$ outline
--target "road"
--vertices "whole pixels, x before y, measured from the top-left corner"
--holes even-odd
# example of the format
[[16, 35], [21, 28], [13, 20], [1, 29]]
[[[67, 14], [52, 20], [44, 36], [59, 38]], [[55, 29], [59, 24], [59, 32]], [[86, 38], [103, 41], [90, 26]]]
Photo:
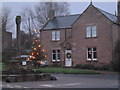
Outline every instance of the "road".
[[2, 82], [2, 85], [1, 84], [2, 88], [118, 88], [118, 75], [105, 75], [101, 74], [97, 75], [92, 75], [94, 74], [90, 75], [84, 74], [85, 75], [81, 74], [55, 74], [52, 76], [56, 76], [58, 80], [56, 81], [36, 81], [26, 82], [22, 82], [10, 83]]

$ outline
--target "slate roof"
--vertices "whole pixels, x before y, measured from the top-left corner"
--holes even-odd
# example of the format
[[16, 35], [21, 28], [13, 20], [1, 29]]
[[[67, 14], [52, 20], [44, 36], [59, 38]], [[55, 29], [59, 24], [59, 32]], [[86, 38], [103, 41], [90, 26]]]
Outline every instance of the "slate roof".
[[71, 28], [71, 26], [77, 19], [80, 15], [81, 14], [76, 14], [78, 15], [73, 15], [63, 16], [55, 17], [49, 21], [48, 22], [44, 28], [43, 27], [44, 30], [53, 29], [58, 29], [67, 28]]
[[[47, 22], [48, 23], [44, 26], [43, 30], [47, 30], [58, 29], [71, 28], [73, 23], [76, 21], [81, 14], [76, 14], [78, 15], [73, 15], [63, 16], [55, 17]], [[117, 16], [116, 16], [105, 11], [98, 8], [97, 9], [110, 20], [113, 22], [117, 22]], [[96, 7], [95, 6], [95, 8], [96, 8]]]
[[108, 19], [114, 22], [117, 22], [117, 16], [116, 16], [112, 14], [102, 10], [98, 8], [97, 8], [100, 12], [104, 14]]

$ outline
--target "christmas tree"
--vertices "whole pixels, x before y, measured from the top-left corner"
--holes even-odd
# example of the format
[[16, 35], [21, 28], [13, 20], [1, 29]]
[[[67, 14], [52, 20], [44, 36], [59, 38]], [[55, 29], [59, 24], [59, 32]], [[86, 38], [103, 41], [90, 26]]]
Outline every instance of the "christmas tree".
[[32, 50], [31, 54], [33, 57], [33, 59], [32, 59], [36, 67], [37, 66], [41, 63], [41, 61], [45, 60], [46, 56], [45, 53], [45, 49], [42, 49], [42, 46], [40, 44], [40, 40], [37, 36], [36, 39], [35, 37], [32, 43]]

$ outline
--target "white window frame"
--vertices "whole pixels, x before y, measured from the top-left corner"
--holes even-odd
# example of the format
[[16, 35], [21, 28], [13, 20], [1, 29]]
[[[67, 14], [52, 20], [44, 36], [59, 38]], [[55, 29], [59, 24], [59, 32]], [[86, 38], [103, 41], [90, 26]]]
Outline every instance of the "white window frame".
[[60, 31], [56, 31], [56, 40], [59, 41], [60, 39]]
[[87, 61], [93, 61], [91, 60], [96, 61], [97, 61], [97, 58], [94, 58], [94, 52], [98, 53], [97, 52], [97, 48], [96, 47], [96, 51], [93, 51], [93, 48], [89, 48], [92, 50], [91, 52], [92, 58], [90, 60], [88, 57], [88, 52], [89, 52], [87, 47]]
[[[93, 37], [97, 37], [97, 27], [94, 25], [88, 25], [86, 28], [86, 37], [89, 38]], [[90, 35], [89, 36], [89, 34], [90, 34]]]
[[60, 31], [52, 31], [52, 41], [59, 41], [60, 39]]
[[[59, 61], [61, 60], [59, 58], [58, 60], [58, 55], [60, 55], [60, 50], [56, 50], [56, 60]], [[58, 51], [59, 51], [59, 52], [58, 53]]]
[[55, 41], [55, 31], [52, 31], [52, 41]]
[[93, 51], [93, 47], [92, 49], [92, 60], [95, 61], [98, 59], [96, 58], [94, 58], [94, 53], [96, 52], [97, 54], [97, 48], [96, 51]]
[[96, 25], [92, 26], [92, 37], [97, 37], [97, 35], [96, 26], [94, 26]]
[[[52, 61], [55, 61], [53, 62], [57, 61], [57, 62], [61, 60], [59, 58], [58, 60], [58, 55], [60, 55], [60, 49], [58, 53], [58, 50], [54, 50], [52, 51], [52, 52]], [[55, 55], [56, 59], [53, 59], [53, 54], [56, 54]], [[54, 53], [53, 52], [54, 51], [56, 52]]]
[[27, 65], [27, 62], [26, 61], [22, 61], [22, 65], [25, 66]]
[[[86, 28], [86, 36], [87, 38], [91, 37], [91, 28], [92, 27], [88, 26]], [[89, 34], [90, 34], [90, 35], [89, 36]]]
[[[87, 61], [91, 61], [92, 59], [93, 58], [89, 59], [88, 56], [88, 47], [87, 49]], [[91, 48], [89, 49], [93, 50]], [[91, 52], [92, 55], [92, 50]]]

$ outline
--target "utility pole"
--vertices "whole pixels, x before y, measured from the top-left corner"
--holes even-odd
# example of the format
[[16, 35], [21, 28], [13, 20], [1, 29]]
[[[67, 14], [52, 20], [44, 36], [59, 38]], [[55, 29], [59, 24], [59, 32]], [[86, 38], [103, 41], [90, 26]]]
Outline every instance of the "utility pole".
[[16, 22], [16, 26], [17, 36], [17, 51], [20, 55], [20, 28], [21, 20], [21, 16], [16, 16], [16, 20], [15, 18]]

